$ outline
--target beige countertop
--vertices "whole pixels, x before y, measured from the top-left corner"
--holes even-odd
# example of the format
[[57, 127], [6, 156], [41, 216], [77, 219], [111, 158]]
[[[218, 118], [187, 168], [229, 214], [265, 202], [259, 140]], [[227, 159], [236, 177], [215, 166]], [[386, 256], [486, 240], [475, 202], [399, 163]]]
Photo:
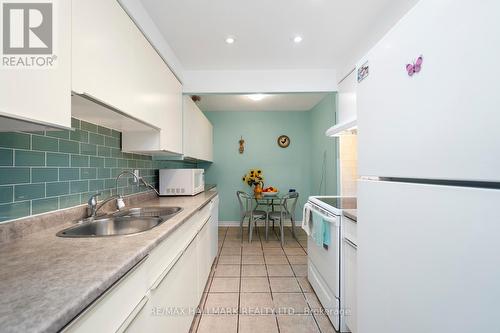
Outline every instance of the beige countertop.
[[57, 332], [68, 323], [144, 257], [179, 226], [217, 195], [216, 191], [206, 191], [192, 197], [164, 197], [142, 202], [135, 206], [181, 206], [184, 210], [159, 226], [143, 233], [133, 235], [95, 238], [61, 238], [56, 236], [57, 232], [74, 224], [69, 221], [64, 225], [46, 229], [5, 244], [0, 244], [0, 326], [2, 332]]

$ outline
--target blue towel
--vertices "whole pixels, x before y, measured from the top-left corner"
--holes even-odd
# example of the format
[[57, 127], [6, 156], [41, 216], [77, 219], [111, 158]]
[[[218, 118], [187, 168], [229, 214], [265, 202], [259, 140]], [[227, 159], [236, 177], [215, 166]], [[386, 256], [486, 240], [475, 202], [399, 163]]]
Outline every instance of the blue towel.
[[327, 246], [331, 245], [330, 222], [324, 220], [322, 215], [313, 210], [312, 213], [312, 221], [313, 219], [312, 228], [312, 237], [316, 244], [320, 246], [326, 245]]

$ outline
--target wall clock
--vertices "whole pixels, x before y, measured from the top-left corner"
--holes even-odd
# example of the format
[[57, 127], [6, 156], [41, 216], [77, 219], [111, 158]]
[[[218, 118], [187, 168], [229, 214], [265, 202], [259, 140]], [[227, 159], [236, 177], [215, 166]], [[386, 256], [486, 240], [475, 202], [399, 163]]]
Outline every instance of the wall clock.
[[280, 135], [282, 136], [279, 136], [277, 141], [279, 146], [282, 148], [287, 148], [290, 144], [290, 139], [289, 137], [285, 135]]

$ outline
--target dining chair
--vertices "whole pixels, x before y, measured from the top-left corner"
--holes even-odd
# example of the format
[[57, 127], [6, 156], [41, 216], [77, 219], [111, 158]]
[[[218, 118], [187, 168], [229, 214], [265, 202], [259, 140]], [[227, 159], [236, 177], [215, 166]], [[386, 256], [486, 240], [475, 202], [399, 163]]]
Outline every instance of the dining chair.
[[279, 211], [274, 211], [269, 213], [269, 219], [273, 220], [273, 225], [275, 220], [279, 221], [281, 240], [281, 244], [284, 245], [284, 222], [289, 219], [291, 221], [292, 229], [292, 235], [296, 240], [295, 229], [295, 211], [299, 196], [299, 193], [295, 192], [290, 192], [281, 198], [281, 204], [279, 207]]
[[252, 204], [253, 200], [252, 196], [242, 191], [237, 191], [237, 196], [240, 208], [240, 236], [243, 237], [243, 225], [246, 218], [250, 219], [249, 220], [249, 242], [252, 242], [253, 230], [254, 225], [257, 226], [257, 221], [263, 219], [265, 220], [267, 215], [266, 211], [261, 210], [257, 210]]

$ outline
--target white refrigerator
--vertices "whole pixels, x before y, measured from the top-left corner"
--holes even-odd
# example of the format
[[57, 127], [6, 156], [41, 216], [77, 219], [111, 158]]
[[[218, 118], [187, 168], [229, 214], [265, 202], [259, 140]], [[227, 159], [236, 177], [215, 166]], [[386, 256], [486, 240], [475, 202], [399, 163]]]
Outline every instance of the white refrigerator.
[[[500, 53], [500, 1], [421, 0], [357, 65], [368, 67], [368, 76], [357, 85], [359, 161], [358, 213], [358, 333], [421, 333], [500, 332]], [[406, 67], [422, 55], [421, 70], [410, 76]]]

